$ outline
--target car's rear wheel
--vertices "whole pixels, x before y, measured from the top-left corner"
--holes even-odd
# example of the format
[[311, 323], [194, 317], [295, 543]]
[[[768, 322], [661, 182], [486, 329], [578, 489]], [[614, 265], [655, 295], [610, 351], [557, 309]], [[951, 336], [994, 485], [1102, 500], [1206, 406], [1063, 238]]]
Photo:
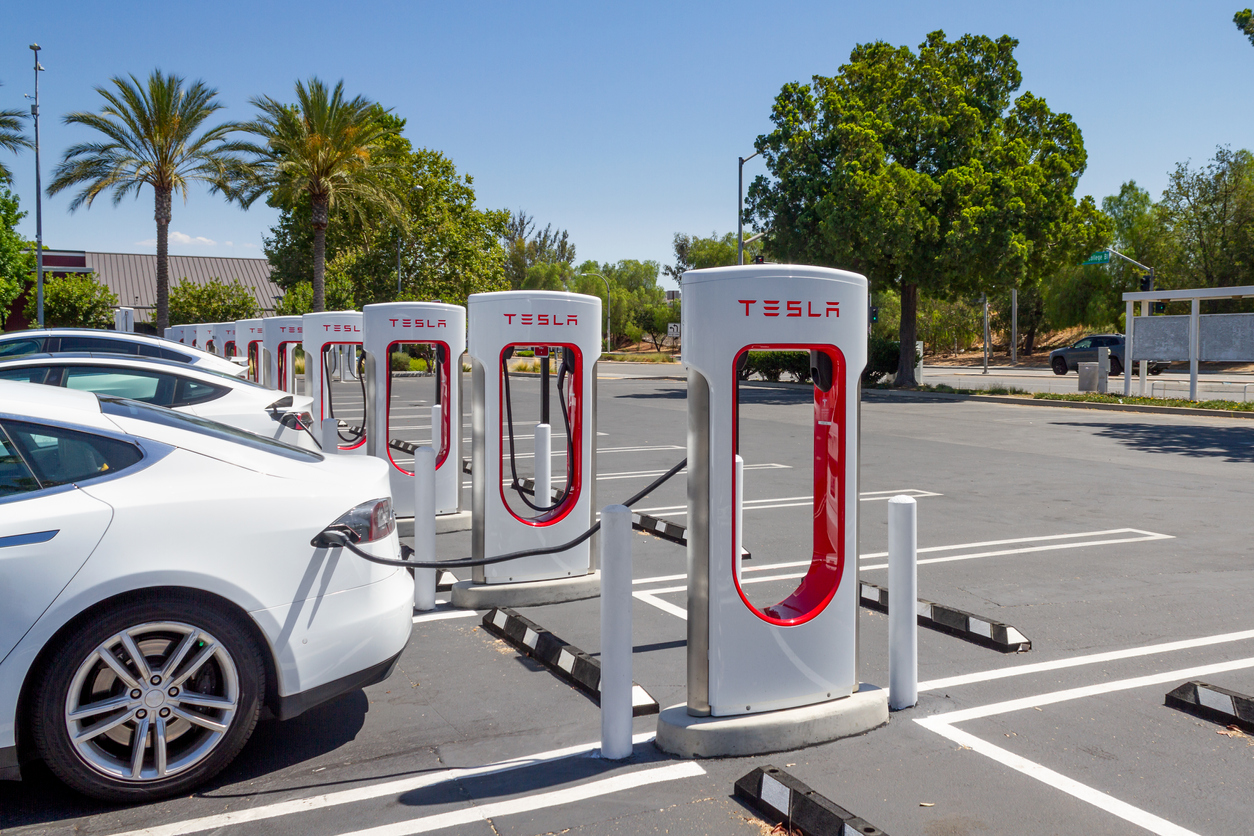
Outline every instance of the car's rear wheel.
[[215, 775], [235, 757], [251, 735], [259, 715], [265, 668], [255, 640], [237, 620], [189, 597], [174, 596], [152, 603], [131, 603], [84, 622], [57, 647], [36, 689], [31, 732], [38, 753], [61, 780], [86, 795], [110, 801], [144, 801], [181, 793]]
[[1062, 357], [1055, 357], [1051, 363], [1054, 374], [1061, 376], [1066, 374], [1068, 370], [1066, 362]]
[[1122, 364], [1118, 358], [1111, 357], [1109, 361], [1109, 373], [1112, 375], [1120, 375], [1123, 370]]
[[1149, 374], [1154, 375], [1160, 375], [1164, 371], [1164, 367], [1150, 367], [1148, 370]]

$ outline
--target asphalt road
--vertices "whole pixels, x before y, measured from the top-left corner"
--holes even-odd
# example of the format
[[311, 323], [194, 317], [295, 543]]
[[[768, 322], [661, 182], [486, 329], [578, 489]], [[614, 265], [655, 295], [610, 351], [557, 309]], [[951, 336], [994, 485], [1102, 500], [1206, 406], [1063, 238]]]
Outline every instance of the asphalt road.
[[[863, 404], [860, 551], [865, 556], [886, 550], [885, 496], [908, 491], [919, 497], [920, 596], [1014, 625], [1033, 641], [1031, 652], [1009, 656], [933, 631], [919, 630], [921, 701], [870, 734], [803, 750], [751, 758], [683, 762], [661, 754], [644, 738], [628, 763], [608, 763], [590, 755], [600, 732], [594, 703], [480, 628], [479, 617], [448, 609], [416, 617], [413, 636], [393, 678], [284, 723], [265, 721], [236, 763], [195, 796], [125, 810], [78, 799], [39, 770], [23, 784], [0, 784], [0, 828], [7, 834], [68, 833], [381, 835], [424, 832], [463, 834], [761, 834], [755, 814], [730, 797], [734, 780], [759, 765], [773, 763], [889, 834], [1249, 833], [1254, 756], [1250, 740], [1163, 706], [1164, 693], [1193, 678], [1254, 695], [1254, 620], [1248, 603], [1254, 580], [1249, 554], [1254, 422], [912, 399], [869, 393]], [[745, 544], [762, 579], [788, 574], [770, 566], [807, 557], [809, 507], [790, 500], [807, 492], [811, 412], [806, 388], [746, 386], [741, 414], [747, 456]], [[602, 506], [630, 494], [685, 454], [685, 383], [675, 379], [608, 379], [599, 383], [598, 500]], [[641, 534], [634, 538], [634, 658], [634, 678], [665, 706], [685, 700], [684, 554], [679, 547]], [[599, 648], [599, 603], [594, 600], [524, 610], [522, 614], [592, 654]], [[864, 609], [860, 621], [861, 679], [887, 685], [887, 617]], [[683, 523], [684, 483], [676, 478], [636, 506]], [[430, 402], [425, 379], [407, 379], [397, 395], [419, 417]], [[518, 423], [534, 420], [536, 396], [534, 379], [516, 388]], [[797, 580], [781, 578], [756, 585], [755, 604], [783, 598]], [[468, 532], [439, 537], [442, 558], [469, 554]], [[863, 557], [862, 578], [885, 584], [882, 559]], [[656, 719], [643, 716], [634, 730], [646, 739]]]

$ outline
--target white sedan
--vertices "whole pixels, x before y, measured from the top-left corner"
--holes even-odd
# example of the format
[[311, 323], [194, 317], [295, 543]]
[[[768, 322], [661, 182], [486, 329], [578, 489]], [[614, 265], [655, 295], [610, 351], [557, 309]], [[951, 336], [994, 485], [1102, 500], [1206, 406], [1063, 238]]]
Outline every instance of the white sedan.
[[321, 702], [388, 677], [408, 639], [412, 624], [413, 579], [403, 568], [375, 564], [327, 543], [329, 530], [377, 558], [399, 560], [387, 464], [375, 458], [319, 455], [173, 410], [85, 393], [0, 381], [0, 778], [18, 779], [22, 760], [40, 757], [65, 784], [96, 798], [131, 802], [184, 793], [224, 768], [248, 741], [264, 704], [284, 720]]
[[312, 450], [321, 449], [312, 432], [311, 397], [277, 392], [236, 376], [172, 361], [105, 354], [71, 353], [35, 355], [0, 362], [0, 380], [39, 383], [135, 400], [169, 408], [218, 421], [290, 444]]
[[75, 328], [51, 328], [9, 332], [0, 335], [0, 360], [39, 353], [84, 352], [116, 354], [163, 359], [217, 371], [236, 376], [243, 376], [248, 371], [245, 365], [172, 340], [130, 332]]

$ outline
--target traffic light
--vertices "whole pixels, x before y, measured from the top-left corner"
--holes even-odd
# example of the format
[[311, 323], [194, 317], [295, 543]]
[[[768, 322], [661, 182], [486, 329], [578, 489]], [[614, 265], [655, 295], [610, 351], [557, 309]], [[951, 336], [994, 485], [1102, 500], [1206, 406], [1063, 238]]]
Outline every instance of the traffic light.
[[1140, 288], [1141, 292], [1149, 292], [1154, 290], [1154, 277], [1152, 273], [1142, 275], [1140, 282]]
[[877, 323], [879, 311], [877, 306], [871, 306], [869, 311], [870, 315], [870, 323]]
[[1166, 302], [1153, 302], [1153, 314], [1162, 314], [1166, 312]]
[[753, 264], [764, 264], [765, 260], [764, 255], [758, 255], [753, 258]]

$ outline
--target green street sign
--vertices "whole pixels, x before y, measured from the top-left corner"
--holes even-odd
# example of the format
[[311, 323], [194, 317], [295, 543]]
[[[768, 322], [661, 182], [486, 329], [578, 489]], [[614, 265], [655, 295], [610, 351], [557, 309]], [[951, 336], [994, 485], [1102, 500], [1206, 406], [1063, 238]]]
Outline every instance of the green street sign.
[[1081, 266], [1088, 265], [1101, 265], [1108, 264], [1110, 259], [1110, 253], [1106, 250], [1100, 250], [1090, 255], [1085, 261], [1081, 262]]

